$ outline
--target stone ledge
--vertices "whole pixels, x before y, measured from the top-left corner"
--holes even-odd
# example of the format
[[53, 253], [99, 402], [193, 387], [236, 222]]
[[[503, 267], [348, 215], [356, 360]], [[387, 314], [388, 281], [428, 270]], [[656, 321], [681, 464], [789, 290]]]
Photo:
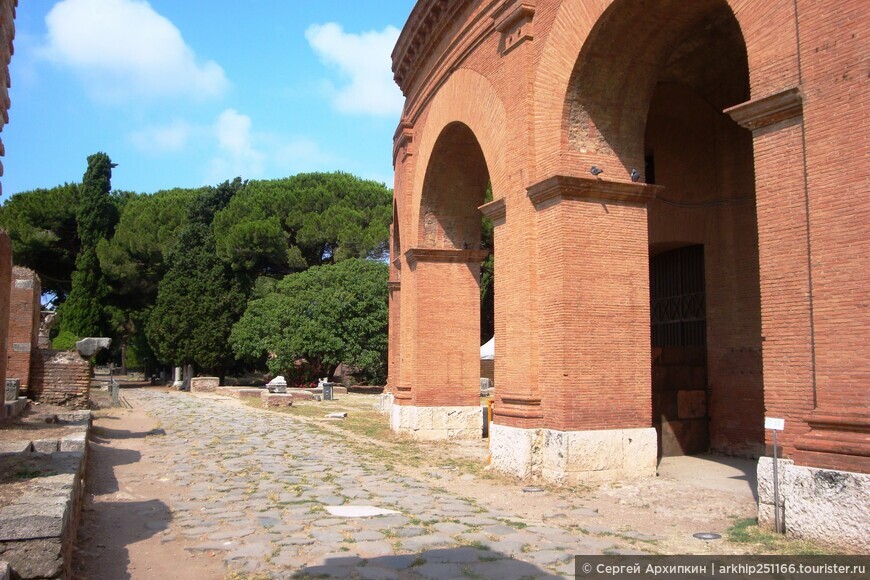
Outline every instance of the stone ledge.
[[471, 439], [478, 439], [482, 438], [483, 420], [483, 411], [481, 406], [422, 407], [401, 405], [393, 405], [390, 414], [390, 421], [391, 429], [396, 432], [405, 433], [418, 440]]
[[292, 406], [293, 402], [293, 395], [288, 393], [269, 393], [267, 390], [261, 393], [262, 403], [264, 407], [281, 407]]
[[624, 429], [581, 431], [559, 431], [548, 429], [526, 429], [493, 424], [490, 433], [490, 447], [493, 467], [497, 470], [520, 478], [539, 477], [557, 484], [571, 484], [593, 481], [610, 481], [629, 478], [652, 477], [656, 474], [657, 453], [656, 434], [654, 428]]
[[219, 388], [220, 382], [219, 377], [194, 377], [190, 379], [190, 392], [214, 392]]
[[[846, 547], [866, 554], [870, 549], [870, 540], [867, 535], [867, 512], [870, 508], [870, 474], [824, 469], [795, 465], [793, 461], [779, 459], [778, 464], [780, 517], [787, 536], [810, 540], [836, 547]], [[758, 486], [758, 520], [760, 526], [773, 528], [775, 519], [773, 485], [773, 460], [769, 457], [761, 457], [757, 466]]]
[[[83, 427], [81, 432], [53, 440], [46, 439], [35, 442], [15, 442], [14, 449], [22, 458], [33, 457], [27, 461], [37, 461], [41, 469], [51, 470], [55, 475], [43, 475], [28, 481], [27, 487], [13, 504], [0, 508], [0, 551], [8, 564], [10, 577], [27, 579], [71, 577], [71, 557], [84, 491], [83, 482], [87, 461], [87, 435], [90, 424], [90, 411], [85, 414], [70, 416]], [[7, 456], [4, 460], [15, 462], [16, 458]], [[11, 444], [4, 444], [5, 449], [14, 450]], [[55, 451], [41, 453], [42, 448]]]
[[264, 389], [244, 387], [216, 387], [213, 392], [216, 394], [242, 399], [243, 398], [260, 398], [262, 393], [268, 393], [268, 390]]

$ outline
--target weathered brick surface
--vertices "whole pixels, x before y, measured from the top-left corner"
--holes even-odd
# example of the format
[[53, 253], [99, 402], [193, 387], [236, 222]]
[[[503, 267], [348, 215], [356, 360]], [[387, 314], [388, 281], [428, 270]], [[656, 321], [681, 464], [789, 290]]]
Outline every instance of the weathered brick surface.
[[[9, 89], [11, 84], [9, 76], [8, 67], [14, 50], [13, 41], [15, 34], [14, 21], [18, 0], [0, 0], [0, 70], [2, 74], [0, 84], [0, 132], [9, 119], [8, 110], [10, 106]], [[0, 139], [0, 156], [5, 155], [5, 146]], [[3, 173], [3, 165], [0, 161], [0, 177]], [[2, 194], [2, 187], [0, 187], [0, 194]]]
[[56, 351], [42, 349], [35, 352], [32, 361], [31, 383], [28, 393], [28, 397], [38, 401], [54, 404], [68, 405], [77, 408], [86, 408], [88, 404], [92, 371], [90, 363], [74, 352]]
[[279, 407], [292, 406], [293, 400], [293, 395], [288, 393], [269, 393], [266, 389], [260, 394], [262, 401], [263, 407]]
[[[6, 352], [7, 338], [9, 319], [9, 310], [11, 285], [12, 259], [11, 242], [5, 231], [0, 230], [0, 353]], [[7, 374], [7, 357], [0, 356], [0, 380], [5, 381]], [[0, 416], [5, 415], [5, 406], [3, 406]]]
[[[710, 0], [688, 3], [671, 0], [643, 4], [616, 0], [536, 0], [533, 15], [514, 1], [480, 3], [418, 2], [394, 51], [394, 73], [407, 99], [395, 141], [395, 198], [391, 256], [390, 388], [400, 405], [471, 405], [478, 374], [477, 271], [474, 261], [419, 259], [422, 249], [456, 253], [477, 247], [481, 183], [492, 183], [495, 232], [496, 424], [569, 430], [646, 427], [652, 425], [648, 255], [694, 243], [704, 245], [707, 325], [706, 384], [692, 400], [707, 401], [710, 447], [718, 451], [751, 456], [764, 452], [763, 416], [785, 417], [784, 454], [799, 463], [869, 472], [867, 441], [845, 442], [870, 427], [870, 361], [863, 351], [870, 339], [867, 225], [870, 221], [866, 160], [868, 148], [866, 70], [870, 8], [865, 1]], [[630, 182], [630, 169], [638, 169], [643, 184], [651, 162], [660, 191], [647, 203], [560, 195], [536, 204], [528, 194], [549, 177], [589, 178], [592, 164], [602, 168], [601, 192]], [[788, 105], [771, 108], [771, 99]]]
[[38, 349], [37, 341], [40, 317], [41, 295], [41, 287], [38, 276], [31, 270], [17, 266], [13, 268], [10, 299], [9, 328], [7, 338], [7, 350], [8, 356], [7, 377], [20, 379], [23, 393], [27, 394], [30, 383], [31, 363], [32, 354]]
[[220, 383], [219, 377], [192, 377], [190, 380], [190, 392], [214, 392], [219, 387]]

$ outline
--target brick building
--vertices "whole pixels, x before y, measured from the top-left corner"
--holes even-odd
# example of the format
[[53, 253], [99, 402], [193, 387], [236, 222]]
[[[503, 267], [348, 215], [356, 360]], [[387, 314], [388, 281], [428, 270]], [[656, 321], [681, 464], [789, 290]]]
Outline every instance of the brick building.
[[[13, 51], [13, 43], [15, 30], [14, 23], [17, 0], [0, 0], [0, 132], [8, 121], [8, 111], [10, 104], [8, 90], [11, 83], [8, 68]], [[9, 311], [12, 277], [11, 242], [5, 232], [0, 229], [0, 353], [5, 353], [7, 349], [7, 333], [9, 326]], [[0, 378], [5, 384], [7, 358], [0, 356]], [[5, 154], [5, 147], [0, 139], [0, 158]], [[5, 406], [0, 405], [0, 418], [5, 412]], [[3, 166], [0, 160], [0, 176], [3, 176]], [[2, 185], [0, 185], [0, 193], [2, 193]]]
[[[493, 464], [504, 472], [562, 482], [654, 475], [659, 455], [712, 451], [749, 457], [768, 455], [772, 435], [763, 428], [765, 415], [786, 419], [780, 438], [790, 482], [834, 469], [838, 488], [824, 517], [835, 517], [860, 495], [870, 482], [870, 356], [868, 237], [868, 61], [869, 3], [852, 0], [656, 0], [433, 0], [416, 4], [393, 51], [393, 72], [407, 100], [394, 141], [395, 192], [390, 291], [390, 390], [395, 397], [390, 425], [420, 438], [479, 437], [478, 387], [480, 232], [481, 214], [494, 221], [496, 394], [491, 440]], [[798, 514], [807, 486], [784, 489], [786, 520], [792, 533], [826, 539]], [[772, 511], [763, 494], [759, 513], [764, 521]], [[483, 205], [487, 183], [492, 185], [493, 201]], [[762, 481], [772, 463], [758, 464]]]

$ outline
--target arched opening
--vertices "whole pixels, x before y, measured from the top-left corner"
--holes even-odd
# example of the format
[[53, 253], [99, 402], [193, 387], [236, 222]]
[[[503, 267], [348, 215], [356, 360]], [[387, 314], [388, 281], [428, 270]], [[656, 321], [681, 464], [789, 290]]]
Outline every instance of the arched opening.
[[681, 455], [711, 451], [751, 457], [763, 452], [763, 397], [758, 246], [751, 133], [737, 126], [722, 110], [749, 99], [749, 76], [745, 45], [738, 22], [725, 0], [699, 0], [688, 3], [672, 0], [650, 3], [616, 0], [592, 30], [572, 77], [566, 116], [569, 153], [606, 169], [601, 178], [623, 181], [639, 181], [664, 187], [647, 209], [650, 264], [652, 376], [652, 423], [658, 431], [659, 455]]
[[478, 210], [480, 206], [492, 200], [492, 189], [484, 156], [476, 138], [470, 129], [462, 123], [453, 123], [444, 129], [436, 144], [427, 171], [424, 185], [421, 215], [421, 245], [428, 247], [450, 248], [460, 250], [481, 250], [490, 252], [480, 264], [480, 343], [485, 343], [494, 336], [494, 308], [493, 223]]
[[482, 414], [480, 410], [480, 393], [481, 263], [491, 250], [482, 247], [482, 214], [478, 208], [484, 203], [489, 181], [489, 174], [483, 152], [476, 137], [467, 125], [455, 121], [442, 130], [432, 150], [423, 182], [416, 245], [406, 252], [415, 287], [414, 374], [408, 382], [413, 385], [406, 406], [430, 409], [424, 413], [407, 411], [409, 427], [418, 438], [465, 438], [480, 437], [482, 432]]
[[481, 214], [478, 208], [484, 203], [489, 179], [485, 158], [476, 137], [468, 126], [456, 121], [444, 128], [435, 145], [426, 172], [423, 187], [420, 215], [420, 238], [418, 242], [421, 247], [459, 250], [480, 249], [481, 241]]

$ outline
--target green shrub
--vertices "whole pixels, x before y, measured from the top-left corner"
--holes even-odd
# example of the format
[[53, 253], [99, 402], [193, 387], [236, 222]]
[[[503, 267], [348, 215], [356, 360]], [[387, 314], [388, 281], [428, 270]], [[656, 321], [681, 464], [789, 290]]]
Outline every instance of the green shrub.
[[56, 338], [53, 339], [52, 344], [52, 349], [57, 350], [70, 351], [75, 349], [77, 340], [81, 340], [76, 335], [69, 331], [61, 331]]

